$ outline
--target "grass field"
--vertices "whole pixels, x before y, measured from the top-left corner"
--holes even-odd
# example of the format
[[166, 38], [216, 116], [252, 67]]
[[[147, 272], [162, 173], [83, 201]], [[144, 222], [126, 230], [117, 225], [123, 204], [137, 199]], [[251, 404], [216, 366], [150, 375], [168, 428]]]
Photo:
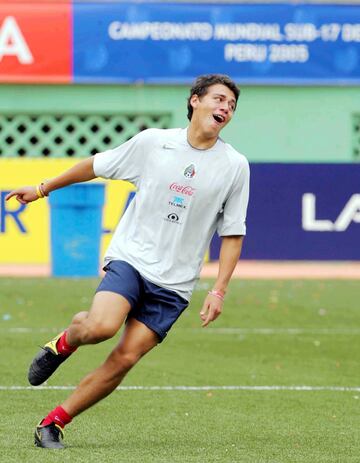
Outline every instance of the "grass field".
[[[359, 281], [232, 281], [223, 315], [207, 329], [201, 329], [198, 313], [211, 281], [203, 279], [194, 295], [191, 306], [175, 326], [164, 343], [145, 357], [128, 376], [122, 385], [124, 389], [116, 391], [108, 398], [77, 418], [66, 428], [65, 451], [47, 451], [33, 447], [33, 428], [40, 419], [69, 394], [69, 390], [39, 389], [25, 389], [28, 365], [40, 346], [68, 324], [72, 314], [89, 306], [97, 280], [86, 280], [0, 278], [0, 327], [1, 339], [0, 374], [0, 462], [67, 462], [208, 463], [212, 462], [261, 463], [341, 463], [360, 462], [360, 328]], [[48, 382], [47, 386], [74, 386], [84, 374], [100, 364], [115, 343], [115, 339], [99, 345], [83, 347]], [[194, 390], [176, 388], [177, 386], [193, 386]], [[133, 390], [129, 387], [142, 385], [143, 389]], [[302, 390], [299, 386], [310, 386], [309, 390]], [[229, 390], [222, 386], [235, 386]]]

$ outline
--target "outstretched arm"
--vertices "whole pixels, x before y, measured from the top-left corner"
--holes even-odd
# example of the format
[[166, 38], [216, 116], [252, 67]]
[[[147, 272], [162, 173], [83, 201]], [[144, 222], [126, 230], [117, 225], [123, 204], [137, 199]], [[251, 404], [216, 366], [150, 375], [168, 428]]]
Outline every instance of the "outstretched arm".
[[203, 322], [201, 326], [205, 327], [212, 321], [213, 321], [221, 314], [223, 305], [223, 299], [229, 282], [236, 265], [239, 259], [241, 252], [243, 240], [244, 236], [223, 236], [220, 252], [218, 276], [212, 291], [210, 291], [204, 302], [203, 306], [200, 313], [200, 317]]
[[40, 192], [37, 186], [28, 186], [19, 188], [12, 191], [5, 197], [6, 201], [15, 196], [18, 201], [22, 204], [26, 204], [40, 198], [43, 192], [46, 196], [52, 191], [75, 183], [87, 181], [96, 178], [93, 168], [93, 157], [85, 159], [58, 176], [52, 179], [46, 181], [46, 183], [42, 184]]

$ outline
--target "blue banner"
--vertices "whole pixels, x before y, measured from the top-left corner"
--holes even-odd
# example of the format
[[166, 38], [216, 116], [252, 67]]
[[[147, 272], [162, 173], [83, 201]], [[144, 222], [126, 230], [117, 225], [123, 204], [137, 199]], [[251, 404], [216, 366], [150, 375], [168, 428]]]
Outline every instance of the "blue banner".
[[236, 4], [142, 3], [82, 3], [74, 3], [74, 82], [165, 83], [190, 83], [197, 75], [207, 73], [227, 73], [240, 83], [267, 84], [360, 84], [360, 7], [355, 5], [285, 4]]
[[[242, 258], [247, 259], [300, 260], [360, 260], [360, 165], [342, 164], [251, 164], [250, 202], [248, 212], [247, 229]], [[218, 259], [220, 244], [220, 240], [217, 236], [212, 242], [210, 253], [212, 259]]]

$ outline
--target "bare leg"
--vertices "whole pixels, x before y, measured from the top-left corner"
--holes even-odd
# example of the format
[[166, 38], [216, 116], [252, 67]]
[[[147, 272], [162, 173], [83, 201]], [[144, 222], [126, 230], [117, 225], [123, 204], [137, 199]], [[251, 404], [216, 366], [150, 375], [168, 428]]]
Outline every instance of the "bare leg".
[[134, 319], [130, 319], [127, 324], [120, 342], [101, 366], [89, 374], [82, 380], [77, 388], [61, 406], [70, 416], [74, 417], [90, 407], [111, 393], [120, 383], [130, 369], [138, 362], [140, 358], [158, 344], [159, 340], [156, 334], [142, 323]]
[[95, 294], [90, 312], [81, 312], [75, 315], [70, 326], [67, 330], [67, 342], [73, 346], [78, 346], [86, 344], [93, 344], [101, 342], [114, 336], [122, 325], [131, 307], [128, 301], [122, 295], [107, 291], [102, 291]]
[[29, 368], [28, 377], [30, 384], [37, 386], [41, 384], [50, 377], [63, 361], [68, 357], [69, 351], [65, 352], [65, 355], [60, 355], [64, 352], [62, 344], [58, 354], [55, 344], [59, 341], [64, 344], [65, 340], [69, 346], [76, 347], [85, 344], [92, 344], [100, 342], [113, 337], [119, 330], [130, 310], [130, 304], [123, 296], [109, 291], [103, 291], [97, 293], [94, 298], [92, 306], [89, 312], [81, 312], [75, 316], [71, 324], [66, 333], [66, 337], [57, 337], [40, 350], [33, 360]]

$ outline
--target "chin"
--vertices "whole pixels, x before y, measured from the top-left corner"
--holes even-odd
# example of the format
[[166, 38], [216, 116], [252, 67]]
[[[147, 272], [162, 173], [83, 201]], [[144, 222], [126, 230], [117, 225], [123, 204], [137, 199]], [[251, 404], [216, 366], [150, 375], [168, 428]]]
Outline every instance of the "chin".
[[221, 128], [215, 121], [211, 121], [208, 125], [204, 127], [204, 131], [210, 133], [210, 132], [213, 133], [218, 132], [222, 129]]
[[212, 127], [211, 128], [209, 131], [209, 135], [211, 134], [212, 137], [217, 137], [219, 134], [222, 128], [217, 125]]

